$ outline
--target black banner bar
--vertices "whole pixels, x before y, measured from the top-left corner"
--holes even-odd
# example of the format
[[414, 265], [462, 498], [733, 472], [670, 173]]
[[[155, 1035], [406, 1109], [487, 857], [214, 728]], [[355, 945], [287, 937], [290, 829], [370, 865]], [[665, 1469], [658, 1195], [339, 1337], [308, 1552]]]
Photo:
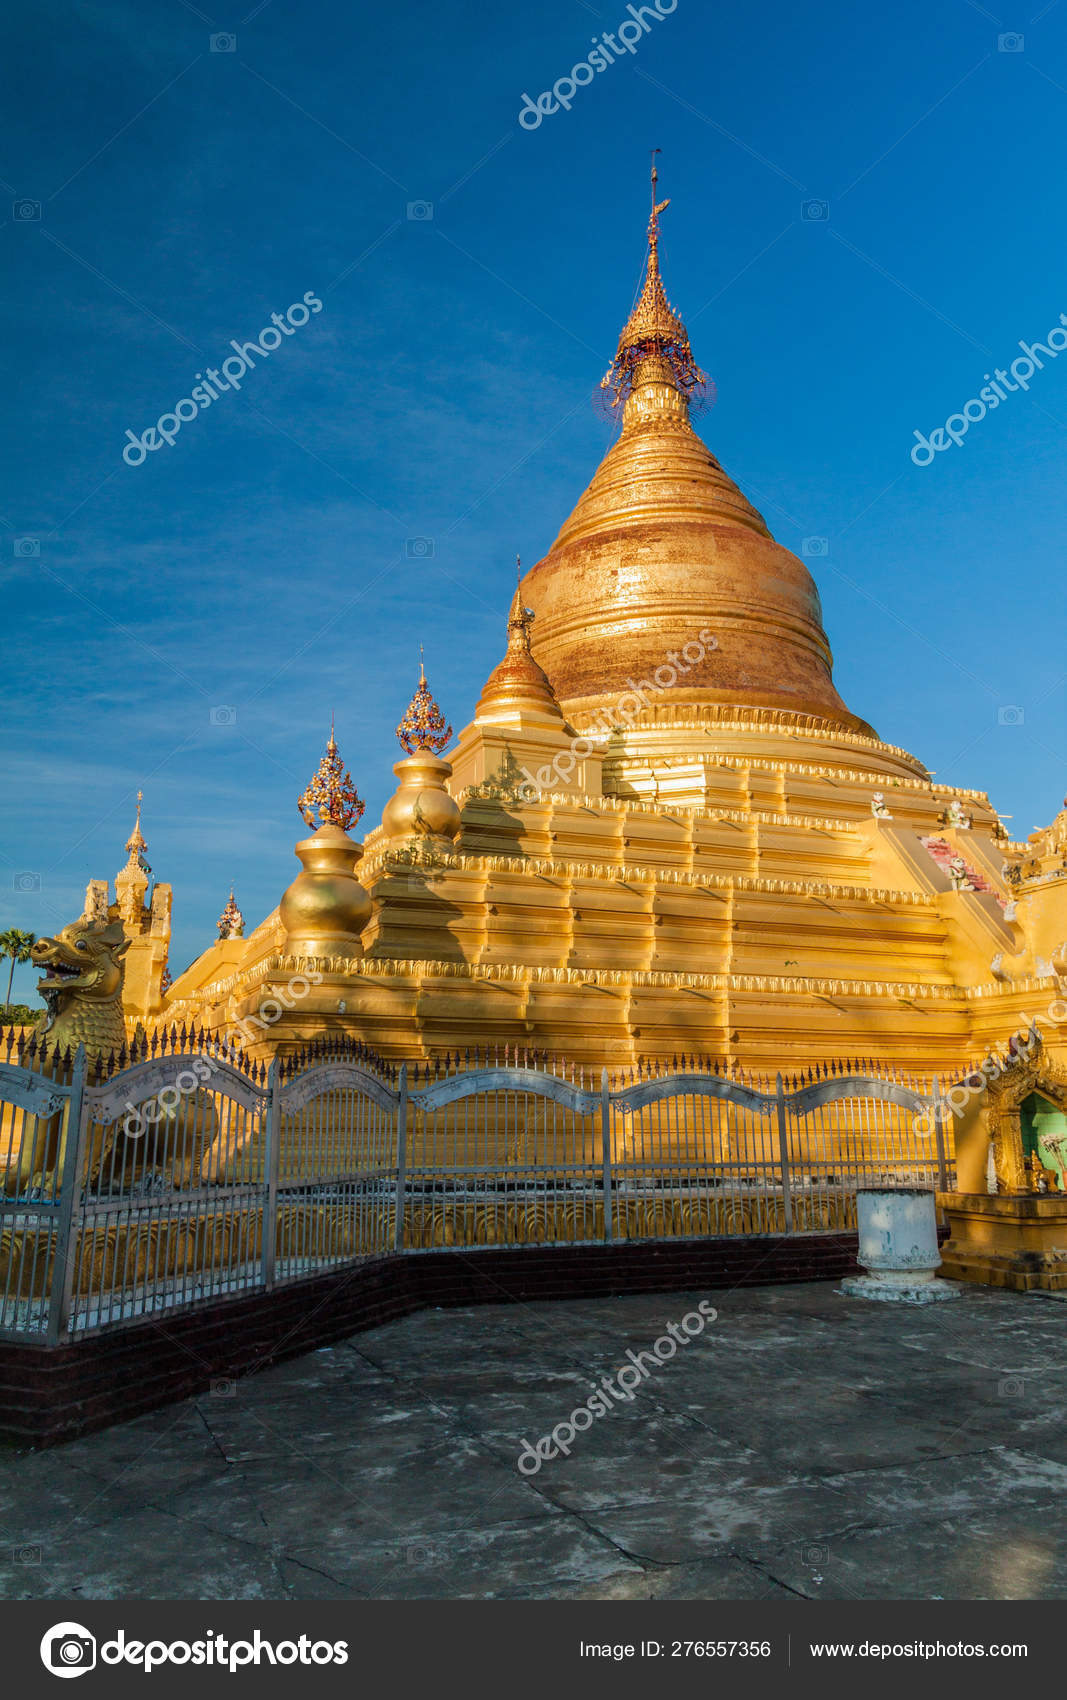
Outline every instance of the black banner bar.
[[1059, 1678], [1063, 1659], [1062, 1606], [1056, 1602], [1020, 1602], [501, 1601], [111, 1602], [66, 1600], [0, 1605], [5, 1692], [60, 1696], [56, 1681], [82, 1681], [75, 1700], [132, 1690], [162, 1697], [194, 1692], [262, 1695], [299, 1685], [301, 1695], [352, 1693], [459, 1693], [473, 1697], [538, 1693], [555, 1700], [560, 1690], [585, 1696], [666, 1695], [788, 1695], [792, 1688], [842, 1696], [881, 1690], [886, 1675], [913, 1700], [963, 1682], [978, 1693], [1017, 1692], [1019, 1683]]

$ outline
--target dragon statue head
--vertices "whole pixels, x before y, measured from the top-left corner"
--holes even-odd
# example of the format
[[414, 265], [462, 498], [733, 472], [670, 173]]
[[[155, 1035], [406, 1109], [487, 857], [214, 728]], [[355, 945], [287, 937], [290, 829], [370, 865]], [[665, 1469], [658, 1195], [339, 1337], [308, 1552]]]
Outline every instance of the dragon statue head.
[[36, 1031], [51, 1046], [76, 1048], [81, 1043], [89, 1053], [104, 1053], [121, 1048], [126, 1036], [122, 1007], [123, 958], [129, 946], [120, 920], [102, 916], [84, 916], [62, 929], [56, 936], [38, 938], [30, 953], [34, 964], [44, 971], [37, 988], [47, 1007]]

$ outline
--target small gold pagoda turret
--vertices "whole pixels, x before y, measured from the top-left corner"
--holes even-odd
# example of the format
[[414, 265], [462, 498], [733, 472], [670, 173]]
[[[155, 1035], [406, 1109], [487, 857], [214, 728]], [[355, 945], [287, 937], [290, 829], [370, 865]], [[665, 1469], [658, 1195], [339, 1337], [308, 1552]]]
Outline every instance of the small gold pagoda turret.
[[115, 877], [116, 904], [128, 936], [145, 931], [151, 917], [144, 900], [152, 877], [152, 871], [145, 856], [147, 845], [141, 830], [141, 811], [144, 792], [138, 790], [135, 826], [126, 843], [127, 862]]
[[531, 632], [535, 612], [525, 605], [521, 582], [521, 561], [516, 558], [517, 584], [507, 619], [507, 645], [505, 654], [485, 683], [476, 708], [476, 717], [498, 724], [513, 720], [517, 723], [532, 712], [562, 723], [563, 715], [550, 679], [532, 655]]
[[[141, 826], [143, 791], [138, 791], [134, 829], [125, 844], [127, 860], [114, 879], [115, 901], [112, 906], [107, 880], [91, 880], [86, 892], [85, 918], [100, 924], [119, 919], [127, 942], [123, 995], [124, 1008], [130, 1024], [157, 1014], [161, 1003], [171, 934], [171, 887], [155, 879], [146, 855], [147, 845]], [[149, 885], [153, 888], [148, 902]]]
[[220, 940], [241, 939], [244, 935], [244, 917], [235, 900], [234, 888], [231, 883], [229, 898], [218, 920], [218, 936]]
[[531, 630], [536, 616], [523, 595], [521, 561], [516, 557], [517, 586], [508, 612], [506, 653], [487, 678], [477, 704], [473, 722], [461, 732], [453, 755], [454, 793], [475, 786], [530, 800], [539, 790], [576, 790], [599, 795], [602, 737], [581, 737], [566, 719], [552, 682], [532, 652]]
[[371, 897], [355, 877], [354, 868], [363, 855], [363, 847], [348, 836], [347, 828], [363, 815], [365, 807], [342, 760], [331, 723], [330, 740], [315, 776], [297, 803], [307, 826], [314, 829], [316, 812], [320, 823], [308, 838], [299, 841], [294, 848], [303, 869], [282, 897], [280, 911], [287, 955], [305, 958], [358, 958], [362, 953], [361, 934], [371, 914]]
[[413, 851], [428, 850], [451, 852], [461, 829], [461, 812], [445, 786], [454, 769], [439, 755], [452, 738], [452, 727], [446, 723], [438, 705], [429, 691], [420, 652], [420, 674], [418, 687], [397, 730], [397, 737], [407, 756], [393, 767], [401, 785], [383, 810], [382, 827], [393, 848], [400, 844]]

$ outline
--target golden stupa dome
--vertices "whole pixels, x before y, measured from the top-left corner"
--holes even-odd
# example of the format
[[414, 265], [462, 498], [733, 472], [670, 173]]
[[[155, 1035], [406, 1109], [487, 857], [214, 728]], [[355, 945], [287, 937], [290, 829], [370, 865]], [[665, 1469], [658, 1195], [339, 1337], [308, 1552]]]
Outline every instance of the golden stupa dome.
[[609, 708], [636, 685], [677, 674], [663, 702], [705, 708], [717, 719], [727, 710], [760, 708], [812, 717], [831, 726], [870, 734], [870, 727], [849, 712], [832, 683], [832, 660], [815, 583], [800, 559], [775, 542], [763, 518], [723, 470], [689, 423], [689, 395], [705, 381], [691, 354], [685, 326], [665, 296], [658, 264], [658, 218], [667, 202], [655, 203], [655, 170], [646, 280], [605, 381], [622, 413], [622, 430], [545, 558], [524, 576], [520, 590], [538, 611], [532, 654], [544, 670], [568, 719]]

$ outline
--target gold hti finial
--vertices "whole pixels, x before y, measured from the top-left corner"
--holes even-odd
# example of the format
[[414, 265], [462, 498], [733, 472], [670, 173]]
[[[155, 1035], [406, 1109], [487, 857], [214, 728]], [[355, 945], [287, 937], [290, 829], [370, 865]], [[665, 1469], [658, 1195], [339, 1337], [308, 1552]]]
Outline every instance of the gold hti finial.
[[517, 649], [527, 653], [531, 651], [530, 628], [535, 617], [534, 611], [525, 605], [521, 585], [521, 558], [516, 554], [516, 569], [517, 585], [510, 609], [507, 623], [508, 639], [508, 651], [513, 652]]
[[344, 767], [334, 735], [333, 720], [331, 716], [331, 732], [325, 755], [320, 762], [317, 772], [298, 801], [298, 808], [309, 828], [315, 830], [314, 810], [318, 811], [320, 826], [330, 824], [346, 830], [364, 814], [365, 804], [358, 796], [350, 774]]
[[667, 299], [660, 274], [658, 254], [659, 216], [670, 204], [669, 199], [657, 202], [658, 171], [655, 159], [660, 150], [653, 149], [651, 172], [651, 210], [648, 227], [648, 258], [643, 289], [621, 333], [615, 357], [600, 387], [614, 392], [613, 407], [623, 402], [633, 389], [639, 369], [647, 361], [656, 358], [668, 368], [667, 375], [685, 396], [701, 389], [708, 380], [693, 358], [685, 325]]
[[452, 738], [452, 727], [446, 723], [438, 704], [429, 692], [423, 662], [423, 652], [420, 644], [420, 673], [418, 687], [396, 731], [399, 742], [408, 755], [413, 755], [419, 748], [440, 752]]
[[147, 872], [151, 871], [144, 855], [147, 845], [141, 830], [141, 813], [143, 798], [143, 791], [139, 790], [137, 794], [137, 800], [135, 826], [125, 846], [128, 856], [129, 865], [141, 867]]
[[220, 940], [242, 938], [244, 929], [244, 917], [235, 900], [233, 883], [231, 883], [229, 898], [218, 920], [218, 936]]

